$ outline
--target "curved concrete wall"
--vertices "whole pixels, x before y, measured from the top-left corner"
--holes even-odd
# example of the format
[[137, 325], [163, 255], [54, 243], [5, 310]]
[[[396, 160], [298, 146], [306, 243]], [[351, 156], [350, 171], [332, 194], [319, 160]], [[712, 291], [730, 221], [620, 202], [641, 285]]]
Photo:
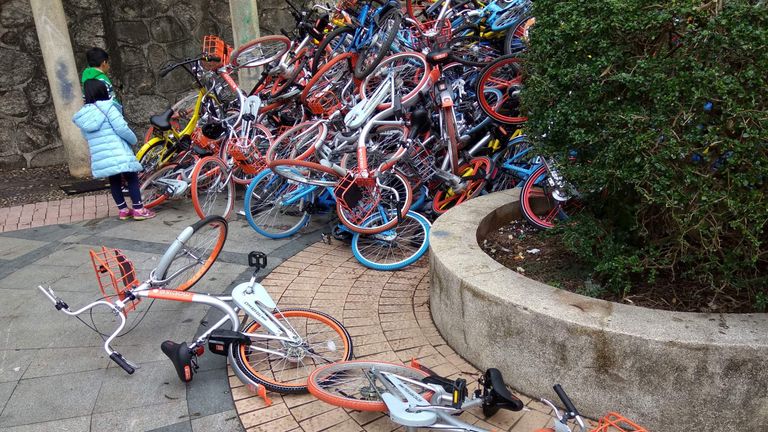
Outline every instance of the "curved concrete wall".
[[659, 311], [584, 297], [531, 280], [504, 267], [482, 251], [479, 245], [487, 233], [519, 217], [517, 189], [493, 194], [469, 201], [441, 216], [431, 229], [430, 244], [431, 291], [430, 306], [434, 322], [449, 345], [479, 369], [498, 367], [513, 388], [525, 394], [555, 400], [552, 384], [561, 383], [584, 415], [594, 418], [616, 409], [655, 432], [690, 430], [703, 431], [768, 431], [768, 314], [702, 314]]

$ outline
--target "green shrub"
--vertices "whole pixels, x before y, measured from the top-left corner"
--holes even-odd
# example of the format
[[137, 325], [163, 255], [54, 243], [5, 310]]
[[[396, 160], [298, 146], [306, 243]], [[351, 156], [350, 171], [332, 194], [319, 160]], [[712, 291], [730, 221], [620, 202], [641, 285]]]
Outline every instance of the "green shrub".
[[528, 132], [545, 153], [563, 159], [571, 148], [578, 152], [577, 162], [563, 166], [565, 176], [584, 194], [590, 211], [565, 228], [568, 245], [593, 262], [600, 280], [618, 292], [625, 292], [636, 278], [652, 278], [661, 273], [698, 281], [705, 287], [749, 289], [753, 299], [764, 299], [768, 264], [766, 181], [768, 177], [768, 6], [758, 1], [740, 1], [712, 2], [692, 1], [598, 0], [587, 2], [566, 2], [559, 0], [535, 0], [534, 13], [537, 19], [526, 58], [527, 79], [522, 103], [529, 116]]

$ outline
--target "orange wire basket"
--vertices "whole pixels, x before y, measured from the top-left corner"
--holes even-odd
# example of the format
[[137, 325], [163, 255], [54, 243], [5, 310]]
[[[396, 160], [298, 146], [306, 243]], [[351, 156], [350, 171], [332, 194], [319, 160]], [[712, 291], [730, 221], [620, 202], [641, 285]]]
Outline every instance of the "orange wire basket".
[[203, 132], [201, 127], [197, 127], [192, 134], [191, 139], [194, 144], [198, 147], [202, 149], [208, 149], [214, 152], [216, 152], [223, 138], [222, 137], [216, 138], [211, 138], [206, 136]]
[[601, 419], [598, 424], [598, 427], [592, 430], [592, 432], [648, 432], [646, 429], [638, 425], [619, 414], [611, 412]]
[[326, 91], [321, 91], [308, 97], [306, 101], [306, 105], [312, 114], [317, 115], [329, 115], [341, 108], [342, 105], [337, 96], [331, 90], [324, 90]]
[[356, 177], [353, 171], [349, 171], [346, 176], [339, 181], [334, 188], [334, 193], [340, 206], [342, 207], [345, 217], [351, 222], [357, 225], [361, 224], [376, 210], [381, 198], [379, 190], [376, 186], [373, 179], [366, 179], [366, 184], [362, 183], [359, 178], [356, 182]]
[[[427, 21], [420, 24], [420, 28], [411, 30], [411, 36], [414, 43], [414, 49], [418, 50], [427, 49], [438, 49], [446, 47], [452, 37], [452, 29], [450, 20], [446, 19], [442, 21], [438, 20]], [[425, 36], [424, 33], [430, 34], [430, 36]], [[438, 30], [438, 24], [440, 24], [440, 28]]]
[[[134, 288], [140, 284], [136, 277], [134, 265], [120, 250], [107, 248], [102, 246], [100, 251], [94, 250], [90, 250], [90, 254], [101, 292], [106, 300], [112, 302], [112, 298], [116, 296], [125, 303], [127, 291]], [[124, 311], [127, 312], [135, 309], [141, 299], [137, 298], [126, 302]]]
[[241, 137], [232, 137], [229, 142], [228, 152], [236, 162], [243, 172], [249, 175], [253, 175], [257, 174], [266, 168], [267, 164], [264, 157], [262, 156], [257, 147], [252, 141], [247, 138]]
[[203, 41], [203, 53], [209, 56], [214, 56], [220, 59], [218, 62], [208, 61], [203, 61], [202, 64], [205, 69], [213, 71], [229, 63], [229, 56], [232, 51], [232, 47], [228, 45], [220, 38], [214, 35], [205, 35]]

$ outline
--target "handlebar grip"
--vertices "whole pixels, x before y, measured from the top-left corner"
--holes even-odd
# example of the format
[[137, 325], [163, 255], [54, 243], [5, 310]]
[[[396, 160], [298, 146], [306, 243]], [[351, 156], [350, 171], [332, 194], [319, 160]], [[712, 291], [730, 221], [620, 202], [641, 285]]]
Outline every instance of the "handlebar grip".
[[135, 370], [122, 356], [122, 355], [115, 351], [110, 355], [110, 359], [112, 360], [129, 374], [134, 374]]
[[289, 38], [290, 39], [292, 38], [291, 34], [288, 32], [283, 28], [281, 28], [281, 32], [284, 36]]
[[566, 415], [570, 418], [573, 418], [580, 415], [578, 411], [575, 407], [572, 402], [563, 389], [560, 384], [556, 384], [552, 387], [560, 399], [563, 403], [567, 411]]
[[164, 68], [160, 70], [159, 75], [162, 78], [166, 76], [173, 68]]
[[221, 60], [222, 59], [218, 56], [214, 56], [213, 55], [209, 56], [206, 56], [202, 59], [209, 62], [220, 62]]

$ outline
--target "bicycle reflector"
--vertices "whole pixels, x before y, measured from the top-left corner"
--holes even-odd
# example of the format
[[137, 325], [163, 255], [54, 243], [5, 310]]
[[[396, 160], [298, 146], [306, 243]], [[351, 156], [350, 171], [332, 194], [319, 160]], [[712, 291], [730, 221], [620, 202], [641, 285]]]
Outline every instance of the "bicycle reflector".
[[138, 286], [139, 282], [136, 277], [134, 265], [120, 250], [107, 248], [102, 246], [100, 251], [94, 250], [90, 250], [90, 255], [99, 286], [105, 300], [112, 302], [112, 298], [116, 296], [125, 303], [124, 311], [127, 312], [134, 310], [140, 301], [140, 298], [130, 299], [126, 302], [127, 297], [126, 292]]

